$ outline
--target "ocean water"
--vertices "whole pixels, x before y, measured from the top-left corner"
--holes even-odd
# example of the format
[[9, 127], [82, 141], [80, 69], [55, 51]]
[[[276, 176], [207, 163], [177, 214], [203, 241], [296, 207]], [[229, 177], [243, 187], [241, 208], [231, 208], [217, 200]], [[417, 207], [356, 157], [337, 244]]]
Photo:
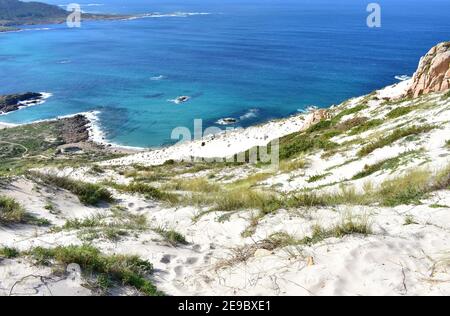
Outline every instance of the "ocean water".
[[[382, 8], [382, 28], [370, 29], [366, 24], [368, 1], [354, 0], [152, 0], [103, 0], [95, 5], [89, 0], [78, 0], [85, 11], [129, 14], [159, 12], [166, 14], [176, 12], [209, 13], [179, 17], [149, 18], [125, 21], [83, 22], [80, 29], [70, 29], [63, 25], [32, 26], [29, 31], [0, 34], [0, 94], [29, 91], [51, 92], [53, 96], [46, 103], [0, 117], [0, 122], [21, 123], [94, 110], [99, 111], [99, 123], [108, 141], [129, 146], [152, 147], [171, 143], [171, 131], [178, 126], [193, 128], [193, 119], [203, 119], [205, 128], [223, 117], [241, 118], [238, 125], [246, 126], [295, 113], [312, 105], [326, 107], [396, 82], [395, 76], [414, 74], [419, 58], [440, 41], [450, 40], [450, 0], [378, 0]], [[177, 104], [167, 101], [182, 95], [192, 96], [189, 102]], [[52, 0], [47, 2], [60, 5], [65, 2]]]

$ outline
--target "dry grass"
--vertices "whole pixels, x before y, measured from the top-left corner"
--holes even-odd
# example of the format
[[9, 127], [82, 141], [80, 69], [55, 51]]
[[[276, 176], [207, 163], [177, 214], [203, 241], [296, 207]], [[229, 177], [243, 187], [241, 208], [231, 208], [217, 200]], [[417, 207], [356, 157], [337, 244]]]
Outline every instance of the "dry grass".
[[251, 188], [257, 186], [257, 184], [264, 181], [273, 176], [273, 172], [261, 172], [263, 173], [258, 173], [251, 175], [246, 178], [238, 180], [226, 186], [230, 189], [246, 189]]
[[350, 212], [346, 212], [339, 223], [329, 229], [325, 229], [318, 225], [313, 225], [311, 235], [303, 238], [299, 239], [285, 232], [278, 232], [271, 235], [267, 238], [246, 246], [231, 249], [231, 256], [218, 262], [215, 267], [216, 270], [227, 268], [246, 262], [254, 256], [257, 250], [261, 249], [271, 251], [292, 246], [310, 246], [321, 242], [329, 238], [342, 238], [348, 235], [361, 235], [366, 236], [372, 234], [371, 223], [368, 216], [364, 215], [360, 216], [356, 216]]
[[298, 158], [290, 160], [282, 160], [280, 163], [280, 164], [279, 168], [281, 172], [290, 172], [295, 171], [300, 169], [304, 169], [307, 165], [307, 164], [306, 160], [302, 157]]
[[164, 185], [162, 188], [166, 190], [182, 191], [197, 192], [209, 193], [214, 192], [218, 192], [220, 189], [220, 185], [209, 182], [206, 178], [193, 178], [191, 179], [178, 179]]

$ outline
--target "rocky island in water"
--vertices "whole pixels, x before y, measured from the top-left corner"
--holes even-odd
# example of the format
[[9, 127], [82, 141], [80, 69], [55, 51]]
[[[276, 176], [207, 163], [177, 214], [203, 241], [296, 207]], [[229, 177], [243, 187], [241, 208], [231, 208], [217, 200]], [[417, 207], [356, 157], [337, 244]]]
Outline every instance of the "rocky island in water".
[[7, 95], [0, 96], [0, 114], [4, 114], [15, 111], [28, 106], [35, 105], [41, 103], [49, 96], [48, 94], [31, 92], [26, 92], [26, 93]]

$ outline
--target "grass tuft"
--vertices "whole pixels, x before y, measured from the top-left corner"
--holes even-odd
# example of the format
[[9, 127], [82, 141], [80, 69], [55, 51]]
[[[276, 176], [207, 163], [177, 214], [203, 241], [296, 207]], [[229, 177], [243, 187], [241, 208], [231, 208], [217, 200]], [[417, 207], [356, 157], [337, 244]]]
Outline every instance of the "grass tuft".
[[23, 224], [29, 224], [41, 226], [49, 226], [50, 222], [47, 220], [38, 218], [26, 212], [22, 206], [18, 202], [13, 199], [8, 197], [0, 196], [0, 225]]
[[20, 252], [16, 249], [15, 248], [3, 247], [4, 248], [0, 248], [0, 258], [4, 258], [9, 259], [17, 258], [20, 254]]
[[139, 194], [143, 195], [148, 199], [152, 199], [160, 201], [164, 201], [174, 203], [178, 201], [178, 197], [176, 195], [165, 192], [158, 189], [150, 185], [140, 182], [133, 182], [128, 185], [124, 185], [108, 182], [104, 184], [110, 186], [113, 188], [120, 191], [135, 194]]
[[220, 186], [218, 184], [214, 184], [210, 183], [207, 179], [201, 178], [196, 178], [192, 179], [178, 179], [164, 186], [165, 190], [185, 191], [194, 192], [205, 192], [203, 193], [217, 192], [220, 190]]
[[21, 205], [13, 199], [8, 197], [0, 196], [0, 224], [6, 224], [21, 223], [25, 222], [27, 216], [26, 213]]
[[[45, 265], [49, 265], [53, 262], [64, 265], [77, 264], [83, 269], [85, 274], [95, 274], [101, 276], [105, 281], [109, 280], [134, 287], [142, 293], [151, 296], [157, 296], [164, 295], [147, 279], [147, 275], [153, 274], [153, 266], [150, 262], [143, 260], [136, 256], [113, 255], [109, 256], [102, 254], [97, 248], [87, 245], [75, 246], [59, 247], [50, 249], [39, 247], [32, 249], [29, 253], [37, 264]], [[103, 284], [113, 284], [110, 282], [103, 282]]]
[[408, 106], [404, 107], [400, 107], [396, 108], [388, 113], [387, 116], [388, 118], [393, 119], [403, 116], [417, 109], [417, 106]]
[[160, 227], [157, 228], [153, 230], [165, 239], [164, 240], [173, 246], [182, 245], [187, 245], [188, 243], [185, 238], [181, 233], [179, 233], [172, 229], [167, 229]]
[[371, 120], [364, 123], [352, 129], [349, 134], [352, 135], [356, 135], [367, 131], [377, 127], [383, 124], [383, 120], [379, 119], [374, 119], [376, 120]]
[[309, 183], [311, 183], [319, 181], [325, 178], [331, 174], [329, 173], [325, 173], [327, 174], [320, 174], [309, 177], [310, 178], [306, 181]]
[[418, 170], [397, 178], [383, 182], [379, 191], [380, 200], [382, 205], [392, 207], [400, 205], [419, 204], [429, 191], [431, 174], [427, 171], [422, 170]]
[[390, 145], [400, 139], [404, 138], [408, 136], [417, 135], [427, 132], [435, 128], [432, 126], [427, 125], [423, 126], [414, 126], [407, 128], [400, 129], [396, 130], [389, 135], [381, 138], [374, 142], [362, 148], [358, 153], [358, 157], [363, 157], [371, 153], [377, 149]]
[[113, 202], [113, 196], [107, 189], [100, 185], [73, 180], [66, 177], [60, 177], [52, 175], [47, 175], [36, 173], [35, 174], [38, 178], [46, 184], [58, 187], [69, 191], [74, 194], [79, 198], [80, 202], [86, 205], [90, 205], [95, 206], [102, 202]]

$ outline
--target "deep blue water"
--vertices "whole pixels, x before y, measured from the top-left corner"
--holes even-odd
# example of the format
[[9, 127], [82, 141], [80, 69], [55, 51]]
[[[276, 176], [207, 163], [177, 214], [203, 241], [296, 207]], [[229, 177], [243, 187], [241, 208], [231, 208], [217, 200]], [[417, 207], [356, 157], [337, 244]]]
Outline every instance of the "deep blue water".
[[[329, 106], [395, 82], [394, 76], [413, 73], [421, 56], [436, 43], [450, 39], [450, 0], [378, 0], [382, 8], [382, 28], [372, 30], [366, 26], [366, 5], [373, 1], [350, 0], [161, 0], [156, 1], [132, 0], [98, 0], [103, 6], [82, 7], [88, 11], [116, 13], [183, 12], [208, 12], [212, 14], [186, 17], [149, 18], [130, 21], [84, 22], [81, 29], [68, 29], [65, 25], [49, 26], [50, 30], [0, 34], [0, 94], [28, 91], [40, 91], [51, 92], [55, 95], [44, 104], [0, 117], [1, 121], [17, 123], [99, 109], [101, 125], [110, 141], [129, 146], [157, 146], [169, 142], [172, 129], [178, 126], [192, 127], [194, 118], [203, 118], [207, 126], [222, 117], [240, 117], [252, 109], [257, 109], [257, 116], [239, 122], [245, 126], [273, 118], [292, 114], [311, 105]], [[181, 95], [193, 96], [189, 102], [178, 105], [166, 101]], [[77, 0], [83, 5], [94, 0]], [[65, 2], [52, 0], [47, 3], [60, 4]], [[151, 80], [158, 76], [164, 76], [163, 80]]]

